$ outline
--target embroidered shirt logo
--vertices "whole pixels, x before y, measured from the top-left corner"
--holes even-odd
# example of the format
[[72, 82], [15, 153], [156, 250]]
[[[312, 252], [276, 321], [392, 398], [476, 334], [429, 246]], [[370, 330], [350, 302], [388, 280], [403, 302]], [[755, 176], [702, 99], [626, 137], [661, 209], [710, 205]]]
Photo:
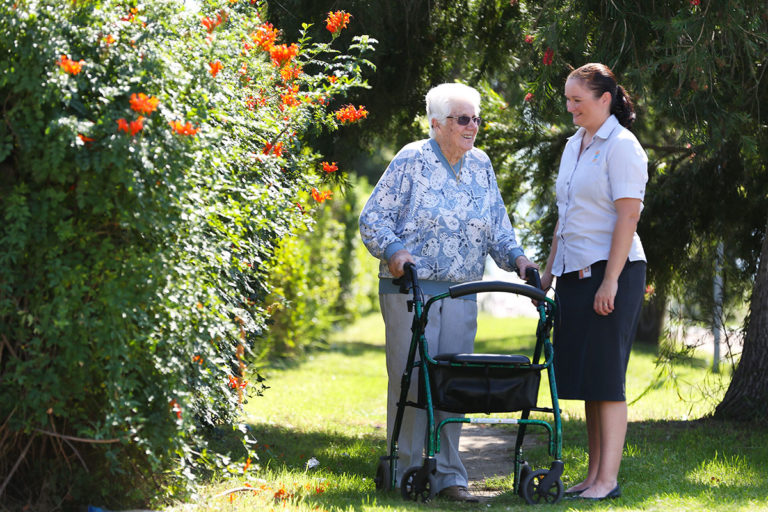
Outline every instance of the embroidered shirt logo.
[[592, 163], [595, 163], [597, 160], [600, 154], [600, 150], [597, 150], [593, 156]]

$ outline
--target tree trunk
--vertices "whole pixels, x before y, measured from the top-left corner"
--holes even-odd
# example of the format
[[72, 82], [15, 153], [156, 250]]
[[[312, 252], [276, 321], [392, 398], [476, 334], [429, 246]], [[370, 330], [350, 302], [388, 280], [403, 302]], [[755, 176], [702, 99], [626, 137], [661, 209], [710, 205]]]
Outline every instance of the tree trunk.
[[658, 345], [665, 326], [665, 321], [667, 313], [667, 293], [657, 291], [650, 299], [644, 302], [642, 307], [636, 335], [636, 341], [654, 345]]
[[766, 226], [761, 251], [759, 266], [753, 289], [742, 355], [730, 385], [722, 401], [716, 409], [714, 416], [718, 418], [745, 421], [768, 419], [768, 226]]

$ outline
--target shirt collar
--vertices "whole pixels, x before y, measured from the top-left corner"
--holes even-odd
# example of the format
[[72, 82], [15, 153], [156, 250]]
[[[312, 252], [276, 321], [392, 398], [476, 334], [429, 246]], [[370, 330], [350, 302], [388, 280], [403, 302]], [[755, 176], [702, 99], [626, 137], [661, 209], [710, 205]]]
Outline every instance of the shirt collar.
[[460, 174], [462, 166], [464, 159], [464, 155], [454, 167], [450, 165], [437, 142], [434, 138], [430, 138], [429, 141], [431, 145], [433, 151], [446, 169], [446, 170], [451, 171], [458, 181], [459, 172]]
[[[608, 138], [613, 131], [619, 124], [618, 120], [615, 115], [611, 114], [601, 126], [596, 133], [595, 136], [605, 140]], [[586, 130], [581, 126], [575, 134], [568, 138], [569, 142], [572, 138], [575, 141], [582, 139]]]
[[595, 136], [603, 139], [607, 139], [615, 128], [619, 125], [618, 120], [615, 115], [611, 114], [601, 126], [596, 133]]

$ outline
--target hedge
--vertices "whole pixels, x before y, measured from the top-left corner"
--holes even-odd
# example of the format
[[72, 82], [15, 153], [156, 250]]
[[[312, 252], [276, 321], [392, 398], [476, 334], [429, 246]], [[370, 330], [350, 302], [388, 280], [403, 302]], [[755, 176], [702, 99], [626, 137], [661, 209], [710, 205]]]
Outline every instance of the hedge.
[[[0, 6], [0, 292], [0, 499], [7, 504], [25, 504], [51, 510], [89, 502], [119, 507], [182, 496], [192, 491], [200, 472], [241, 472], [245, 469], [211, 447], [210, 440], [226, 431], [241, 432], [240, 403], [259, 386], [249, 385], [243, 364], [266, 325], [267, 269], [281, 240], [310, 228], [313, 206], [332, 185], [343, 186], [346, 177], [305, 142], [315, 133], [365, 119], [366, 109], [342, 103], [350, 88], [366, 86], [363, 74], [370, 66], [363, 56], [375, 42], [363, 35], [342, 51], [333, 48], [339, 33], [351, 20], [343, 12], [329, 13], [327, 41], [282, 42], [279, 31], [264, 21], [259, 1], [186, 2], [174, 1], [1, 1]], [[243, 435], [241, 452], [246, 453], [249, 439]]]
[[257, 356], [254, 362], [258, 365], [276, 364], [283, 359], [294, 360], [303, 356], [313, 348], [324, 348], [332, 331], [349, 323], [364, 314], [378, 309], [378, 261], [371, 257], [359, 237], [358, 216], [372, 188], [364, 178], [353, 178], [344, 195], [334, 191], [333, 200], [316, 205], [312, 216], [316, 221], [295, 236], [283, 240], [276, 251], [269, 266], [270, 292], [264, 302], [271, 313], [265, 335], [255, 342]]

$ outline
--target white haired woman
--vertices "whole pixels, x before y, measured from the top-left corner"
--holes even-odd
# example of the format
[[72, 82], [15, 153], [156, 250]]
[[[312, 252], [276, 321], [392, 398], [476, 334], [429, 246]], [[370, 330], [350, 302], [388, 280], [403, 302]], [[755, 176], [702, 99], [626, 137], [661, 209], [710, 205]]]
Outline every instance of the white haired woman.
[[[482, 279], [486, 257], [488, 253], [501, 268], [524, 275], [527, 267], [538, 268], [526, 256], [518, 243], [499, 191], [491, 162], [485, 153], [473, 146], [480, 124], [480, 94], [472, 87], [453, 83], [434, 86], [426, 96], [426, 110], [431, 138], [410, 143], [400, 150], [381, 177], [360, 216], [360, 231], [364, 243], [372, 255], [380, 260], [380, 305], [385, 325], [386, 357], [388, 376], [387, 430], [389, 447], [397, 409], [401, 377], [405, 368], [410, 343], [412, 314], [408, 312], [407, 299], [392, 283], [392, 278], [403, 276], [406, 261], [415, 264], [425, 299], [446, 291], [451, 285]], [[472, 352], [477, 325], [477, 305], [474, 295], [444, 302], [438, 307], [431, 308], [425, 333], [431, 354]], [[453, 423], [443, 429], [437, 461], [436, 489], [441, 496], [458, 501], [479, 501], [467, 489], [467, 473], [459, 457], [458, 450], [461, 424]], [[427, 420], [425, 411], [407, 407], [399, 436], [398, 483], [409, 467], [422, 465]], [[435, 423], [455, 415], [436, 410]], [[416, 385], [413, 381], [408, 400], [416, 400]]]

